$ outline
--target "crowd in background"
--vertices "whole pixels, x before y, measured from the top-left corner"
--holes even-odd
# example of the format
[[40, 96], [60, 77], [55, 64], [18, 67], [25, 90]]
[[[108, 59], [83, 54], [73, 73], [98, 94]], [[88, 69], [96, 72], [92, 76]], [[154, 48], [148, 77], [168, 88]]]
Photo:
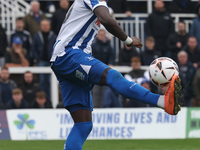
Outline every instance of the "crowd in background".
[[[93, 52], [93, 56], [111, 67], [114, 65], [128, 66], [132, 66], [132, 71], [123, 75], [127, 80], [136, 82], [154, 93], [164, 94], [167, 88], [158, 88], [150, 82], [148, 71], [141, 69], [141, 65], [148, 66], [155, 59], [159, 57], [166, 56], [175, 60], [179, 67], [179, 74], [182, 81], [183, 91], [180, 93], [183, 106], [200, 106], [200, 0], [196, 4], [190, 0], [174, 0], [169, 3], [165, 3], [161, 0], [154, 1], [154, 10], [147, 18], [145, 26], [145, 35], [146, 39], [144, 44], [145, 50], [139, 51], [133, 47], [128, 47], [124, 44], [124, 48], [119, 51], [119, 61], [115, 63], [115, 51], [111, 44], [112, 36], [108, 34], [104, 27], [101, 28], [92, 46]], [[29, 70], [22, 75], [9, 75], [9, 67], [47, 66], [50, 66], [49, 62], [53, 46], [55, 42], [61, 26], [67, 12], [71, 4], [68, 0], [60, 0], [60, 2], [50, 1], [29, 1], [31, 8], [30, 13], [22, 17], [16, 18], [16, 27], [9, 38], [6, 34], [6, 30], [0, 25], [0, 65], [1, 69], [0, 84], [0, 109], [31, 108], [52, 108], [50, 96], [50, 78], [48, 74], [41, 74], [38, 76], [33, 75]], [[130, 100], [120, 95], [108, 87], [95, 85], [92, 92], [94, 107], [151, 107], [135, 100]], [[109, 0], [108, 5], [111, 13], [125, 13], [130, 20], [132, 13], [146, 11], [146, 7], [143, 2], [132, 2], [124, 0]], [[194, 13], [198, 15], [193, 20], [189, 33], [186, 32], [186, 26], [183, 18], [177, 25], [177, 31], [175, 31], [173, 20], [170, 13]], [[47, 18], [44, 12], [53, 14], [51, 18]], [[58, 108], [63, 108], [62, 99], [58, 105]]]

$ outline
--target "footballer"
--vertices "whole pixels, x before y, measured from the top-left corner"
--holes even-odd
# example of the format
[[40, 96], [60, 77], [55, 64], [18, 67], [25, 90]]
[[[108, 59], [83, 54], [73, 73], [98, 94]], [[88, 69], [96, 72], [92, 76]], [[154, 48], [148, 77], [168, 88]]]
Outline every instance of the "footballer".
[[176, 115], [180, 109], [180, 107], [177, 98], [180, 87], [180, 81], [177, 75], [173, 77], [169, 88], [165, 95], [161, 95], [155, 94], [147, 90], [138, 84], [127, 80], [118, 72], [100, 61], [96, 59], [92, 56], [92, 52], [91, 45], [98, 32], [100, 23], [112, 34], [121, 40], [128, 46], [133, 46], [140, 48], [143, 46], [139, 38], [133, 37], [128, 37], [115, 20], [110, 16], [106, 0], [75, 0], [68, 12], [60, 30], [55, 44], [53, 50], [51, 60], [51, 67], [55, 74], [60, 84], [64, 106], [70, 113], [74, 121], [74, 125], [65, 143], [64, 150], [81, 150], [83, 144], [91, 131], [93, 126], [91, 113], [93, 110], [93, 104], [91, 94], [91, 90], [94, 84], [109, 86], [120, 94], [130, 99], [133, 99], [162, 108], [169, 114]]

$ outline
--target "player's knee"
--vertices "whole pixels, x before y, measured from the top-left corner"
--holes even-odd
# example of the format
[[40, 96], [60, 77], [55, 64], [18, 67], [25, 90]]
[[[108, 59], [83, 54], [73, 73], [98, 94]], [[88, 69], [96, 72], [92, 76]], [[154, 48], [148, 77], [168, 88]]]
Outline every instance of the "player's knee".
[[77, 131], [81, 134], [78, 134], [82, 137], [79, 137], [83, 140], [86, 140], [87, 137], [90, 133], [93, 127], [93, 125], [92, 121], [87, 121], [89, 122], [85, 122], [75, 123], [75, 128], [80, 131]]
[[93, 123], [91, 122], [89, 122], [85, 127], [85, 131], [87, 135], [89, 135], [93, 127]]
[[110, 69], [107, 74], [106, 81], [107, 85], [111, 86], [111, 88], [113, 84], [117, 84], [118, 82], [119, 81], [123, 79], [124, 79], [124, 78], [121, 73], [120, 73], [117, 71], [113, 69]]

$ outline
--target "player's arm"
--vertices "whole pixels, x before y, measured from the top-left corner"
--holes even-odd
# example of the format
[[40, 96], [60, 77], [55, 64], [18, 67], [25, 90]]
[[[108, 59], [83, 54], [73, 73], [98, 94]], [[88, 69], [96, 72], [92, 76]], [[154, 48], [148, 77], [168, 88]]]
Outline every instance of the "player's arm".
[[109, 32], [118, 38], [122, 41], [126, 41], [124, 42], [128, 45], [126, 46], [134, 46], [140, 48], [144, 45], [141, 44], [141, 40], [136, 37], [131, 37], [133, 38], [128, 37], [127, 35], [118, 24], [112, 17], [109, 12], [109, 11], [106, 7], [102, 6], [98, 6], [100, 7], [95, 8], [94, 12], [97, 17], [99, 20]]

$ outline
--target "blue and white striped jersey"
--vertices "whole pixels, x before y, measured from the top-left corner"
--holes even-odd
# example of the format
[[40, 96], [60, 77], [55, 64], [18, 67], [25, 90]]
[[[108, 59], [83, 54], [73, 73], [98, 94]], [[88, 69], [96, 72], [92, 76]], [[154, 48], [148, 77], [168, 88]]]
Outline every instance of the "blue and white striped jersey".
[[69, 47], [70, 48], [71, 47], [74, 49], [82, 49], [85, 53], [90, 54], [91, 54], [91, 45], [98, 32], [100, 24], [100, 23], [96, 16], [93, 12], [95, 8], [99, 6], [103, 6], [108, 7], [106, 2], [103, 0], [75, 0], [74, 4], [71, 6], [67, 14], [59, 33], [55, 44], [53, 50], [52, 57], [50, 61], [53, 62], [55, 61], [56, 57], [63, 56], [65, 53], [65, 49]]

